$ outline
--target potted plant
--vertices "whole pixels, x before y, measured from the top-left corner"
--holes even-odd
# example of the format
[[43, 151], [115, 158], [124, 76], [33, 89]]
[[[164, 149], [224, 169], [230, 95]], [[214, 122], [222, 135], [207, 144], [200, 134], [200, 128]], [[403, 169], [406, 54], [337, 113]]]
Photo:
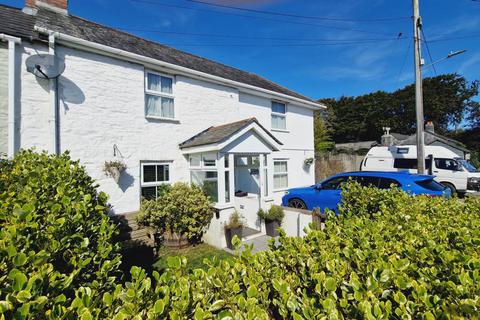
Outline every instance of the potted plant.
[[235, 210], [231, 215], [229, 219], [228, 223], [226, 223], [224, 227], [225, 229], [225, 235], [228, 249], [234, 249], [232, 242], [233, 237], [236, 236], [240, 239], [242, 238], [242, 230], [245, 224], [243, 220], [241, 215]]
[[309, 166], [313, 164], [314, 160], [314, 158], [312, 157], [308, 157], [310, 158], [306, 158], [304, 161], [304, 165], [306, 166]]
[[282, 207], [276, 205], [272, 205], [270, 209], [265, 212], [264, 210], [260, 209], [257, 214], [260, 218], [265, 220], [266, 230], [267, 235], [274, 237], [279, 236], [278, 229], [280, 227], [284, 217], [284, 211]]
[[127, 169], [126, 165], [124, 162], [120, 161], [116, 160], [118, 161], [106, 161], [104, 164], [103, 170], [106, 175], [107, 176], [111, 177], [118, 183], [121, 173]]

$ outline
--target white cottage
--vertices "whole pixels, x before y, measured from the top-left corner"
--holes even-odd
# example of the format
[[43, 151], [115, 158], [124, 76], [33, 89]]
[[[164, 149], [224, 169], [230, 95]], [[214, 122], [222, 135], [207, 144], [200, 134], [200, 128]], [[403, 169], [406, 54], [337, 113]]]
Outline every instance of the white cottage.
[[[224, 245], [222, 224], [236, 207], [244, 216], [250, 228], [262, 232], [262, 227], [256, 216], [257, 209], [279, 202], [286, 188], [314, 184], [314, 166], [305, 164], [305, 160], [314, 156], [313, 112], [323, 105], [256, 75], [91, 22], [68, 14], [67, 0], [27, 0], [24, 9], [0, 6], [0, 152], [12, 156], [21, 148], [34, 148], [55, 153], [70, 151], [72, 158], [79, 159], [100, 185], [100, 189], [109, 194], [114, 214], [138, 211], [141, 197], [155, 197], [159, 185], [180, 181], [208, 184], [210, 194], [219, 210], [205, 238], [207, 242], [220, 247]], [[65, 62], [66, 68], [58, 80], [44, 80], [27, 71], [25, 63], [28, 57], [42, 53], [54, 55]], [[117, 182], [103, 173], [104, 162], [117, 160], [125, 163], [127, 168]], [[245, 197], [237, 197], [239, 191], [249, 195]]]

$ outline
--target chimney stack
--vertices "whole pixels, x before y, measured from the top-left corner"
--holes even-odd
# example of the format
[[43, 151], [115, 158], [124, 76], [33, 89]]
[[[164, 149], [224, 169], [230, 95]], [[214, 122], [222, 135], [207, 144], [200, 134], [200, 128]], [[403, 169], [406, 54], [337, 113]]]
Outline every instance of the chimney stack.
[[394, 138], [390, 133], [391, 128], [389, 127], [383, 127], [384, 133], [381, 138], [381, 145], [390, 147], [394, 145]]
[[425, 131], [429, 132], [434, 133], [434, 125], [432, 121], [428, 121], [425, 125]]
[[25, 0], [25, 7], [23, 11], [26, 13], [31, 14], [36, 14], [38, 8], [43, 8], [60, 13], [64, 14], [68, 14], [68, 0]]

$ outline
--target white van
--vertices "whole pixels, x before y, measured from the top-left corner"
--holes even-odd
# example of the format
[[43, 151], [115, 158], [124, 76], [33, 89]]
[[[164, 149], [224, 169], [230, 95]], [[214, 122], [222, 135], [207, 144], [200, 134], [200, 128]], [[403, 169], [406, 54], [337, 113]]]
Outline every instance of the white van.
[[[450, 188], [452, 193], [464, 194], [468, 192], [476, 192], [480, 191], [480, 172], [468, 161], [458, 157], [453, 151], [441, 146], [425, 146], [426, 163], [427, 173], [436, 176], [436, 180], [446, 187]], [[360, 169], [362, 171], [408, 171], [412, 173], [417, 173], [417, 149], [415, 145], [406, 145], [404, 146], [381, 146], [371, 148], [363, 160]]]

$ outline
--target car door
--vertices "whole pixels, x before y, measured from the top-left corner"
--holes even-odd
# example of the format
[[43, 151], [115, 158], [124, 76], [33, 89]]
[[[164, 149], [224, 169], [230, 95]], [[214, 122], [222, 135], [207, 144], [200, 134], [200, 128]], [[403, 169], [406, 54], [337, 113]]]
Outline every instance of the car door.
[[323, 212], [327, 209], [332, 210], [338, 213], [338, 205], [340, 204], [341, 200], [342, 185], [348, 182], [349, 178], [348, 176], [341, 176], [339, 177], [335, 177], [322, 183], [321, 188], [318, 188], [316, 195], [316, 202], [321, 212]]

